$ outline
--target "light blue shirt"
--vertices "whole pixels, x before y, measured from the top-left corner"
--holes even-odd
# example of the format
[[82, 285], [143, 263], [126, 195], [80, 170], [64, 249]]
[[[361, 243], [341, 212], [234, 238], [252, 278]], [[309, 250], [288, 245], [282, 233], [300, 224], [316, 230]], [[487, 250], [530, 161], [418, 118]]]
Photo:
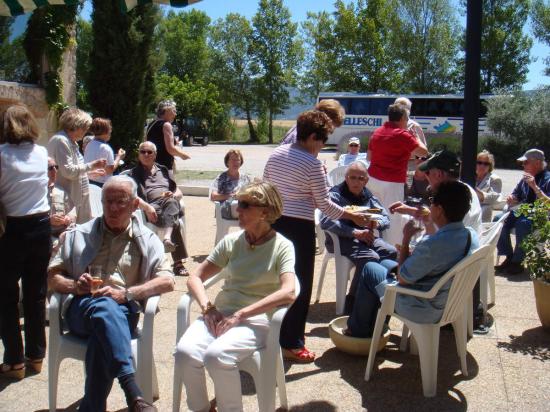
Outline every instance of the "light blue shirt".
[[354, 155], [347, 153], [340, 155], [338, 162], [338, 166], [347, 166], [351, 164], [356, 161], [360, 161], [364, 163], [368, 168], [369, 164], [366, 158], [366, 153], [359, 153], [356, 155]]
[[[410, 257], [406, 259], [400, 269], [400, 277], [410, 285], [404, 286], [421, 291], [428, 291], [446, 272], [467, 255], [479, 247], [478, 237], [476, 232], [471, 228], [465, 228], [462, 222], [454, 222], [444, 226], [431, 236], [425, 236], [415, 248]], [[449, 281], [442, 287], [433, 299], [423, 299], [412, 296], [398, 294], [396, 301], [396, 312], [415, 322], [422, 323], [436, 323], [441, 319], [452, 281]], [[465, 252], [468, 240], [468, 231], [471, 236], [471, 242], [469, 250]]]

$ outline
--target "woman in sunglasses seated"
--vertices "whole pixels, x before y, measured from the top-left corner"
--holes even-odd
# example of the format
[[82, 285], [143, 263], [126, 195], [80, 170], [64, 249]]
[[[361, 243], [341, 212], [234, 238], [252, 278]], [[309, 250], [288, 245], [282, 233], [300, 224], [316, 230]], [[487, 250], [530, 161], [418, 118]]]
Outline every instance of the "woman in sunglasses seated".
[[136, 181], [138, 187], [139, 207], [145, 212], [148, 221], [154, 224], [157, 228], [156, 233], [163, 242], [165, 251], [172, 253], [174, 264], [174, 273], [179, 276], [187, 276], [188, 272], [183, 263], [188, 255], [180, 230], [173, 230], [178, 224], [178, 220], [182, 213], [180, 202], [182, 195], [175, 182], [170, 178], [168, 168], [156, 162], [157, 149], [154, 143], [147, 141], [140, 144], [139, 148], [138, 165], [126, 173]]
[[[294, 250], [292, 243], [272, 228], [272, 223], [281, 216], [283, 206], [281, 198], [276, 188], [268, 182], [254, 182], [244, 187], [236, 194], [239, 225], [243, 230], [231, 233], [224, 237], [206, 259], [189, 278], [187, 286], [203, 313], [189, 328], [178, 342], [175, 356], [183, 360], [183, 380], [187, 395], [188, 408], [193, 411], [208, 411], [210, 407], [205, 378], [205, 366], [214, 382], [216, 402], [220, 410], [237, 411], [243, 410], [240, 377], [237, 364], [265, 345], [269, 327], [269, 318], [276, 307], [290, 304], [295, 300]], [[221, 291], [212, 305], [202, 284], [223, 269], [229, 272]]]
[[494, 173], [495, 162], [493, 154], [484, 149], [477, 155], [476, 170], [476, 185], [475, 189], [482, 208], [482, 222], [491, 222], [493, 209], [501, 199], [502, 185], [502, 181], [500, 177]]

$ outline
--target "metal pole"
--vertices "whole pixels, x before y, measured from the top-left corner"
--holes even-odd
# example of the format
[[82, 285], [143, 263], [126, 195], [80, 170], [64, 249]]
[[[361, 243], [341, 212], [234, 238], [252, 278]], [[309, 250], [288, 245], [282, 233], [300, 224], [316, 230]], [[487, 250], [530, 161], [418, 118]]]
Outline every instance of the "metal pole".
[[466, 41], [465, 83], [464, 92], [464, 113], [463, 130], [462, 153], [462, 180], [467, 183], [473, 186], [475, 185], [475, 163], [477, 151], [478, 137], [478, 122], [480, 103], [480, 63], [481, 41], [482, 19], [482, 0], [467, 0]]

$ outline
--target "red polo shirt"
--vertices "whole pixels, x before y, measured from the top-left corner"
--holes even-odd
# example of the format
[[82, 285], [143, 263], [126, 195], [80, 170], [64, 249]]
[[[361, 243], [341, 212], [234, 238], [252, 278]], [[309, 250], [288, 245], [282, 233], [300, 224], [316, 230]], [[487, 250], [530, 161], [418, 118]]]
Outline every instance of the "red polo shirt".
[[379, 180], [398, 183], [405, 183], [408, 165], [408, 161], [412, 153], [419, 145], [417, 139], [409, 132], [396, 126], [393, 122], [387, 121], [380, 127], [376, 129], [369, 141], [368, 148], [371, 152], [370, 166], [368, 170], [369, 175]]

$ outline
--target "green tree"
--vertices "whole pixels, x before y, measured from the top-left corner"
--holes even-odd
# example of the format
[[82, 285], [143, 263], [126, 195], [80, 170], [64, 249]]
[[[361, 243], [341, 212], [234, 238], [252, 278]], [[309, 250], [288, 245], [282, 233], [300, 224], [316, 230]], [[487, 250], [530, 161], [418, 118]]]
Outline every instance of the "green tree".
[[217, 138], [221, 137], [225, 131], [227, 112], [223, 104], [220, 103], [220, 93], [217, 87], [212, 83], [201, 80], [192, 81], [186, 77], [182, 80], [174, 76], [162, 74], [157, 78], [157, 92], [165, 98], [173, 99], [176, 103], [178, 108], [178, 113], [182, 118], [192, 117], [206, 122], [212, 137]]
[[85, 110], [89, 110], [90, 106], [88, 93], [89, 87], [90, 63], [90, 55], [93, 43], [93, 32], [91, 23], [79, 17], [77, 20], [76, 31], [76, 40], [77, 44], [76, 57], [77, 62], [76, 71], [76, 82], [77, 104], [79, 107]]
[[211, 27], [209, 44], [211, 48], [211, 77], [218, 86], [222, 100], [233, 107], [238, 113], [242, 113], [246, 115], [249, 131], [250, 141], [259, 142], [258, 134], [252, 120], [253, 114], [258, 112], [257, 92], [258, 88], [258, 78], [259, 67], [255, 62], [251, 52], [252, 34], [252, 27], [246, 18], [238, 14], [230, 13], [223, 19], [217, 20]]
[[4, 73], [0, 75], [0, 79], [9, 81], [20, 82], [26, 82], [30, 74], [30, 70], [23, 45], [23, 36], [19, 36], [11, 42], [6, 38], [3, 42], [0, 43], [0, 72]]
[[323, 36], [327, 39], [323, 44], [323, 48], [328, 54], [332, 50], [333, 57], [327, 61], [328, 71], [332, 76], [331, 89], [361, 92], [395, 91], [401, 83], [401, 71], [397, 64], [397, 50], [393, 43], [394, 33], [400, 23], [397, 14], [398, 4], [396, 0], [359, 0], [346, 3], [341, 0], [336, 0], [335, 5], [333, 35]]
[[204, 78], [208, 67], [208, 54], [207, 37], [210, 21], [210, 19], [204, 12], [196, 10], [189, 10], [191, 11], [177, 13], [170, 11], [162, 21], [160, 27], [160, 36], [166, 57], [164, 64], [161, 70], [162, 72], [183, 79], [186, 75], [190, 80], [195, 80]]
[[550, 88], [545, 88], [532, 93], [517, 91], [512, 94], [500, 94], [488, 100], [487, 124], [491, 130], [498, 134], [499, 140], [514, 144], [518, 150], [511, 154], [516, 158], [517, 154], [531, 148], [539, 148], [546, 153], [550, 153], [550, 118], [545, 114], [550, 113]]
[[13, 17], [4, 16], [0, 16], [0, 43], [2, 43], [8, 40], [9, 40], [10, 30], [11, 25], [13, 22]]
[[[533, 31], [534, 35], [542, 42], [549, 46], [550, 46], [550, 1], [538, 0], [533, 0], [531, 16]], [[546, 57], [544, 61], [546, 65], [545, 72], [545, 76], [550, 76], [550, 57]]]
[[435, 93], [449, 93], [452, 89], [460, 45], [460, 38], [461, 30], [453, 8], [449, 0], [400, 0], [400, 4], [398, 9], [400, 24], [396, 25], [394, 42], [397, 50], [403, 71], [401, 91], [426, 94]]
[[333, 65], [334, 44], [331, 44], [334, 40], [333, 32], [334, 22], [329, 13], [325, 12], [313, 13], [309, 12], [307, 16], [307, 20], [301, 24], [301, 32], [304, 45], [304, 58], [303, 69], [300, 75], [299, 84], [300, 92], [305, 96], [311, 99], [316, 99], [320, 92], [330, 90], [335, 77], [330, 70]]
[[483, 12], [481, 50], [481, 93], [492, 93], [496, 90], [508, 90], [519, 87], [526, 82], [530, 57], [530, 50], [532, 46], [532, 40], [523, 30], [529, 14], [529, 0], [483, 0]]
[[268, 137], [269, 143], [273, 143], [273, 120], [276, 115], [281, 113], [288, 105], [290, 100], [288, 87], [294, 85], [297, 75], [297, 68], [301, 54], [301, 46], [297, 39], [297, 24], [291, 22], [291, 16], [289, 11], [283, 4], [282, 0], [260, 0], [258, 10], [253, 19], [253, 54], [260, 68], [260, 94], [263, 105], [267, 111], [269, 122], [269, 130]]
[[130, 156], [135, 156], [135, 150], [142, 138], [147, 111], [153, 103], [154, 93], [154, 73], [158, 70], [157, 61], [154, 55], [154, 30], [161, 17], [157, 7], [149, 4], [139, 5], [127, 13], [121, 12], [118, 2], [107, 0], [93, 0], [94, 9], [92, 14], [93, 42], [90, 58], [89, 90], [89, 99], [94, 115], [110, 118], [113, 124], [113, 133], [112, 142], [113, 146], [126, 148]]

